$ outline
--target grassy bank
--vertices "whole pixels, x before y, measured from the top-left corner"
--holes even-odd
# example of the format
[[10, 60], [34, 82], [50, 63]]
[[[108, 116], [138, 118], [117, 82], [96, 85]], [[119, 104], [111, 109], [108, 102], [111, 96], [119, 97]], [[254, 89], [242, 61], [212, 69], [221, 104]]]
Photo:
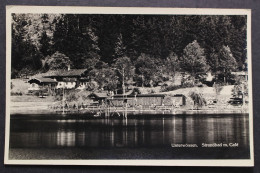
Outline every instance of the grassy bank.
[[51, 96], [49, 96], [45, 98], [41, 98], [34, 96], [22, 95], [24, 96], [11, 96], [10, 110], [11, 114], [16, 113], [37, 113], [44, 112], [46, 111], [47, 113], [51, 111], [50, 109], [49, 111], [49, 105], [51, 105], [56, 102], [54, 102], [54, 98]]
[[[204, 87], [200, 87], [182, 88], [171, 91], [165, 92], [160, 92], [159, 88], [139, 88], [142, 94], [146, 93], [151, 90], [158, 94], [164, 94], [169, 97], [178, 94], [182, 94], [186, 96], [186, 105], [178, 108], [173, 108], [161, 110], [154, 110], [150, 109], [146, 110], [145, 109], [140, 111], [145, 111], [156, 113], [156, 111], [175, 113], [191, 114], [202, 113], [231, 113], [248, 112], [248, 107], [246, 104], [243, 108], [240, 106], [234, 106], [228, 105], [228, 101], [232, 96], [232, 90], [234, 86], [230, 85], [228, 86], [223, 86], [222, 90], [216, 96], [216, 92], [214, 88], [205, 86]], [[57, 99], [53, 96], [48, 96], [44, 98], [36, 97], [38, 96], [27, 95], [27, 90], [29, 85], [26, 80], [20, 79], [12, 79], [12, 93], [22, 93], [22, 95], [11, 96], [11, 102], [10, 106], [11, 114], [20, 113], [27, 113], [31, 114], [33, 113], [37, 114], [44, 113], [55, 113], [55, 110], [49, 108], [55, 105], [56, 106], [61, 105], [61, 101], [57, 101]], [[203, 98], [207, 101], [217, 99], [219, 103], [212, 105], [208, 105], [198, 108], [201, 110], [194, 110], [196, 109], [193, 105], [193, 101], [188, 94], [192, 91], [202, 94]], [[91, 100], [87, 99], [86, 101], [87, 95], [91, 92], [81, 90], [81, 91], [74, 90], [71, 94], [67, 93], [67, 96], [74, 96], [78, 101], [71, 102], [72, 105], [76, 103], [89, 105]], [[139, 111], [141, 110], [132, 110], [134, 108], [129, 108], [128, 112]], [[125, 110], [122, 108], [117, 108], [117, 111]], [[95, 111], [99, 111], [98, 107]], [[86, 112], [84, 109], [82, 112]]]

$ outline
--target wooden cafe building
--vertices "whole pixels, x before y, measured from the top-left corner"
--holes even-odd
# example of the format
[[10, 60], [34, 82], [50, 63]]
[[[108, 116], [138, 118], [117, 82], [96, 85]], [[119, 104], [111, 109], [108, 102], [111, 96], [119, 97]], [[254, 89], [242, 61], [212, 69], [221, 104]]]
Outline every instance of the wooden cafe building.
[[156, 106], [160, 106], [163, 104], [163, 100], [165, 96], [164, 94], [137, 94], [133, 92], [122, 95], [124, 94], [110, 95], [103, 93], [93, 93], [88, 96], [90, 98], [94, 100], [92, 101], [99, 101], [99, 103], [107, 103], [111, 105], [111, 106], [120, 107], [124, 106], [127, 102], [127, 105], [131, 107], [136, 106], [149, 106], [153, 105]]

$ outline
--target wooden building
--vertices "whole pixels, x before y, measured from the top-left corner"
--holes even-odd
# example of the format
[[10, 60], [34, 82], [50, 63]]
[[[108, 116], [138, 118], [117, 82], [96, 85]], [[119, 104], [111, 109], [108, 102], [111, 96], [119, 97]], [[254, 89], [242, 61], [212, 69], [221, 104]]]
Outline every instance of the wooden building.
[[76, 88], [77, 83], [77, 79], [75, 78], [63, 78], [63, 80], [62, 81], [58, 81], [58, 84], [56, 88], [60, 88], [71, 89]]
[[28, 79], [28, 83], [30, 83], [30, 87], [28, 89], [29, 92], [38, 91], [45, 89], [49, 91], [54, 90], [57, 84], [57, 81], [53, 80], [55, 79], [48, 78], [37, 77], [33, 78], [32, 77], [29, 81]]
[[109, 98], [110, 101], [113, 106], [122, 106], [127, 103], [127, 105], [131, 107], [132, 106], [160, 106], [163, 104], [163, 100], [165, 96], [164, 94], [139, 94], [135, 95], [116, 95], [111, 98]]
[[100, 93], [95, 92], [91, 93], [89, 96], [88, 94], [88, 98], [89, 98], [95, 102], [97, 102], [97, 101], [101, 103], [106, 101], [107, 97], [108, 99], [108, 94], [106, 92]]
[[130, 107], [141, 106], [145, 107], [154, 106], [182, 106], [186, 105], [186, 96], [182, 94], [177, 94], [173, 96], [168, 96], [168, 99], [170, 99], [166, 104], [164, 99], [166, 99], [166, 95], [164, 94], [138, 94], [133, 92], [129, 92], [124, 95], [120, 94], [114, 95], [108, 95], [110, 94], [103, 92], [105, 93], [93, 93], [88, 96], [89, 98], [93, 100], [93, 102], [98, 102], [101, 104], [109, 104], [110, 106], [121, 107], [126, 106], [126, 104]]
[[186, 105], [186, 96], [182, 94], [177, 94], [172, 97], [172, 101], [174, 106], [182, 106]]
[[244, 71], [241, 71], [237, 72], [232, 72], [230, 73], [236, 76], [239, 77], [245, 81], [248, 81], [248, 72]]
[[84, 89], [86, 85], [87, 81], [87, 69], [70, 69], [66, 70], [51, 70], [45, 73], [38, 74], [37, 77], [40, 76], [40, 78], [45, 79], [43, 78], [50, 79], [56, 81], [56, 86], [57, 90], [59, 88], [72, 89], [77, 88]]

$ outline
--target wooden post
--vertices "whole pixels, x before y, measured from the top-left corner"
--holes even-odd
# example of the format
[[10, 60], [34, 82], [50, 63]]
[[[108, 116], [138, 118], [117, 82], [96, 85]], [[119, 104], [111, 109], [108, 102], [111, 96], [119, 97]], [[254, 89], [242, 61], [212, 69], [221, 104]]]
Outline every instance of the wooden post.
[[63, 102], [63, 109], [62, 114], [65, 114], [65, 109], [64, 111], [65, 107], [65, 97], [64, 84], [63, 86], [63, 100], [62, 98]]
[[123, 98], [125, 95], [125, 84], [124, 79], [125, 75], [124, 72], [124, 66], [123, 68], [122, 75], [123, 79], [122, 84], [123, 94]]

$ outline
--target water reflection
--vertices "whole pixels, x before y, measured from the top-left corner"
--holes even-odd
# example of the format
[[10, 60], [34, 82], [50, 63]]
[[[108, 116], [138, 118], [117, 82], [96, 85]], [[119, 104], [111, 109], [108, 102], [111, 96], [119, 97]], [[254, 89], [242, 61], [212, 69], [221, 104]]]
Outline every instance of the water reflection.
[[180, 144], [185, 144], [185, 143], [202, 145], [200, 143], [239, 143], [240, 148], [241, 147], [249, 148], [249, 144], [248, 115], [178, 115], [174, 116], [154, 117], [145, 116], [141, 118], [129, 118], [121, 120], [117, 119], [107, 119], [79, 120], [39, 120], [25, 119], [21, 120], [17, 119], [11, 119], [11, 125], [10, 144], [11, 148], [53, 148], [57, 147], [61, 148], [68, 147], [99, 147], [126, 148], [171, 147], [171, 143]]
[[[63, 131], [58, 131], [57, 134], [57, 145], [60, 146], [75, 146], [76, 144], [76, 134], [75, 132], [62, 130]], [[79, 135], [80, 137], [80, 134]]]

